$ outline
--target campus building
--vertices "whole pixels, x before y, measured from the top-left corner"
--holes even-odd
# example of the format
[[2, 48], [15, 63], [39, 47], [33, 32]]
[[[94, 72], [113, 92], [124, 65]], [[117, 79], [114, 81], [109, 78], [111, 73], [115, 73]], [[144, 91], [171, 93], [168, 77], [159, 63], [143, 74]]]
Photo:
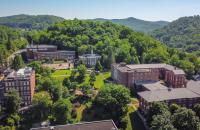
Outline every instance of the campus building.
[[160, 87], [158, 87], [154, 84], [148, 84], [147, 86], [151, 88], [155, 88], [153, 90], [151, 89], [137, 93], [139, 97], [139, 101], [140, 107], [141, 112], [145, 114], [153, 102], [161, 101], [166, 103], [169, 105], [175, 103], [179, 105], [184, 106], [190, 108], [195, 104], [200, 102], [200, 83], [195, 81], [191, 81], [193, 80], [187, 82], [187, 87], [185, 88], [169, 88], [164, 86]]
[[75, 51], [61, 51], [57, 50], [57, 46], [51, 45], [28, 45], [26, 49], [27, 49], [27, 50], [26, 54], [27, 58], [28, 61], [37, 60], [51, 59], [58, 60], [63, 60], [74, 61], [75, 57]]
[[191, 108], [192, 106], [200, 101], [200, 82], [191, 80], [187, 81], [184, 71], [176, 67], [170, 65], [164, 64], [145, 64], [131, 65], [127, 65], [123, 63], [119, 64], [112, 64], [111, 69], [111, 75], [114, 81], [118, 82], [116, 83], [122, 84], [130, 88], [134, 88], [135, 92], [136, 91], [139, 98], [140, 109], [143, 114], [145, 114], [153, 102], [156, 102], [161, 101], [166, 103], [169, 105], [173, 103], [174, 103]]
[[119, 63], [121, 64], [112, 64], [111, 67], [111, 73], [112, 79], [116, 81], [117, 83], [122, 84], [130, 88], [133, 87], [135, 87], [135, 89], [141, 89], [136, 87], [139, 87], [137, 86], [144, 83], [145, 82], [155, 82], [161, 80], [161, 79], [165, 81], [166, 85], [173, 88], [181, 88], [186, 86], [186, 79], [184, 71], [176, 67], [170, 65], [164, 64], [142, 64], [132, 65], [128, 65], [124, 63]]
[[84, 64], [89, 67], [94, 66], [95, 66], [98, 60], [100, 60], [101, 56], [97, 54], [94, 54], [92, 49], [91, 54], [85, 54], [81, 56], [79, 56], [79, 60]]
[[112, 120], [102, 120], [104, 121], [100, 121], [86, 122], [74, 124], [62, 125], [54, 126], [50, 126], [37, 128], [33, 128], [30, 130], [118, 130], [118, 129], [115, 124]]
[[16, 71], [8, 69], [3, 73], [0, 83], [0, 101], [1, 105], [5, 105], [5, 97], [8, 91], [12, 89], [14, 89], [18, 91], [20, 96], [22, 100], [22, 106], [25, 106], [30, 105], [34, 94], [35, 86], [35, 72], [32, 68], [28, 67], [20, 69], [17, 71]]

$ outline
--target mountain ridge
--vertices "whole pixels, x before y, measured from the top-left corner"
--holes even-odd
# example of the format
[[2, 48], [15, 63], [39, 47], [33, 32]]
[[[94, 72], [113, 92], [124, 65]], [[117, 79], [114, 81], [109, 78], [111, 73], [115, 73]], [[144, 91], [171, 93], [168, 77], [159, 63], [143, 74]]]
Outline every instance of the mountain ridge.
[[161, 20], [159, 21], [148, 21], [139, 19], [132, 17], [127, 17], [129, 18], [119, 19], [109, 19], [101, 18], [91, 19], [89, 20], [100, 21], [106, 22], [104, 21], [110, 21], [114, 23], [122, 25], [127, 26], [136, 31], [148, 33], [149, 32], [151, 32], [155, 30], [163, 27], [167, 25], [170, 22]]

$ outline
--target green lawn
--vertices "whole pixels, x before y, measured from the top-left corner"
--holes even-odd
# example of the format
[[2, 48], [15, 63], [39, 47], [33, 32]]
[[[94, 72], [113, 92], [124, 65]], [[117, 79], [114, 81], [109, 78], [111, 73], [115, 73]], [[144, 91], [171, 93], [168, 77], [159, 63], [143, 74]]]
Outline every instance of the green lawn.
[[71, 70], [56, 70], [55, 72], [51, 74], [52, 77], [59, 80], [59, 81], [63, 81], [65, 77], [66, 78], [69, 77], [71, 73]]
[[[111, 72], [104, 72], [106, 73], [101, 73], [97, 75], [96, 76], [96, 80], [94, 84], [94, 87], [98, 89], [104, 85], [104, 79], [109, 78], [111, 74], [109, 73]], [[51, 76], [54, 78], [58, 79], [59, 81], [63, 81], [65, 77], [66, 78], [69, 77], [71, 73], [72, 70], [56, 70]], [[84, 82], [79, 85], [81, 85], [85, 83], [88, 83], [90, 79], [89, 76], [91, 74], [87, 73], [85, 78]]]
[[104, 84], [104, 79], [105, 79], [109, 78], [111, 74], [109, 73], [111, 72], [107, 72], [103, 73], [100, 73], [100, 74], [96, 76], [96, 80], [94, 84], [94, 87], [97, 89], [101, 88]]

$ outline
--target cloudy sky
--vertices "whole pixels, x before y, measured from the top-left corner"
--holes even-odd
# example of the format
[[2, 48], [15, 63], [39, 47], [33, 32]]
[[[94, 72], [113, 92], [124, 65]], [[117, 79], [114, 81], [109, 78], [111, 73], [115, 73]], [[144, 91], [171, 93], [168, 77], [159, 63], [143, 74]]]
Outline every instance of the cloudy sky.
[[67, 19], [79, 18], [80, 19], [103, 18], [122, 18], [133, 17], [146, 20], [153, 21], [162, 20], [171, 21], [183, 16], [187, 16], [198, 15], [200, 14], [200, 0], [0, 0], [0, 16], [4, 16], [20, 14], [29, 14], [33, 15], [44, 14], [54, 15], [63, 17]]

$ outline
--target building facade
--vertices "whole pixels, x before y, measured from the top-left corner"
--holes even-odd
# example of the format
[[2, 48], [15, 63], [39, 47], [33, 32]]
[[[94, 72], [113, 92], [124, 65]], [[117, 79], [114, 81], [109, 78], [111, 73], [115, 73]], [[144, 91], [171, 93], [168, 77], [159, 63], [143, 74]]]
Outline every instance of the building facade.
[[27, 59], [28, 61], [37, 60], [51, 59], [58, 60], [63, 60], [74, 61], [75, 57], [75, 51], [58, 51], [56, 46], [50, 45], [30, 45], [26, 47], [27, 51], [26, 53]]
[[169, 86], [173, 88], [181, 88], [186, 86], [186, 79], [184, 71], [180, 69], [170, 65], [164, 64], [149, 64], [131, 65], [127, 65], [123, 63], [119, 63], [121, 64], [112, 64], [111, 67], [111, 73], [112, 79], [116, 81], [116, 82], [124, 85], [130, 88], [132, 87], [136, 87], [136, 84], [139, 84], [145, 82], [155, 82], [161, 80], [159, 79], [163, 79], [167, 84]]
[[1, 81], [0, 96], [0, 100], [1, 105], [5, 105], [5, 97], [8, 91], [12, 89], [13, 89], [17, 90], [22, 100], [22, 104], [20, 105], [25, 106], [30, 105], [32, 101], [35, 89], [35, 72], [32, 68], [28, 67], [24, 68], [17, 70], [19, 71], [9, 70], [9, 73], [7, 72], [4, 73], [4, 77]]
[[85, 54], [81, 56], [79, 56], [79, 60], [84, 64], [89, 67], [95, 66], [98, 60], [99, 61], [101, 57], [101, 56], [97, 54], [94, 54], [92, 50], [91, 53], [92, 54]]

